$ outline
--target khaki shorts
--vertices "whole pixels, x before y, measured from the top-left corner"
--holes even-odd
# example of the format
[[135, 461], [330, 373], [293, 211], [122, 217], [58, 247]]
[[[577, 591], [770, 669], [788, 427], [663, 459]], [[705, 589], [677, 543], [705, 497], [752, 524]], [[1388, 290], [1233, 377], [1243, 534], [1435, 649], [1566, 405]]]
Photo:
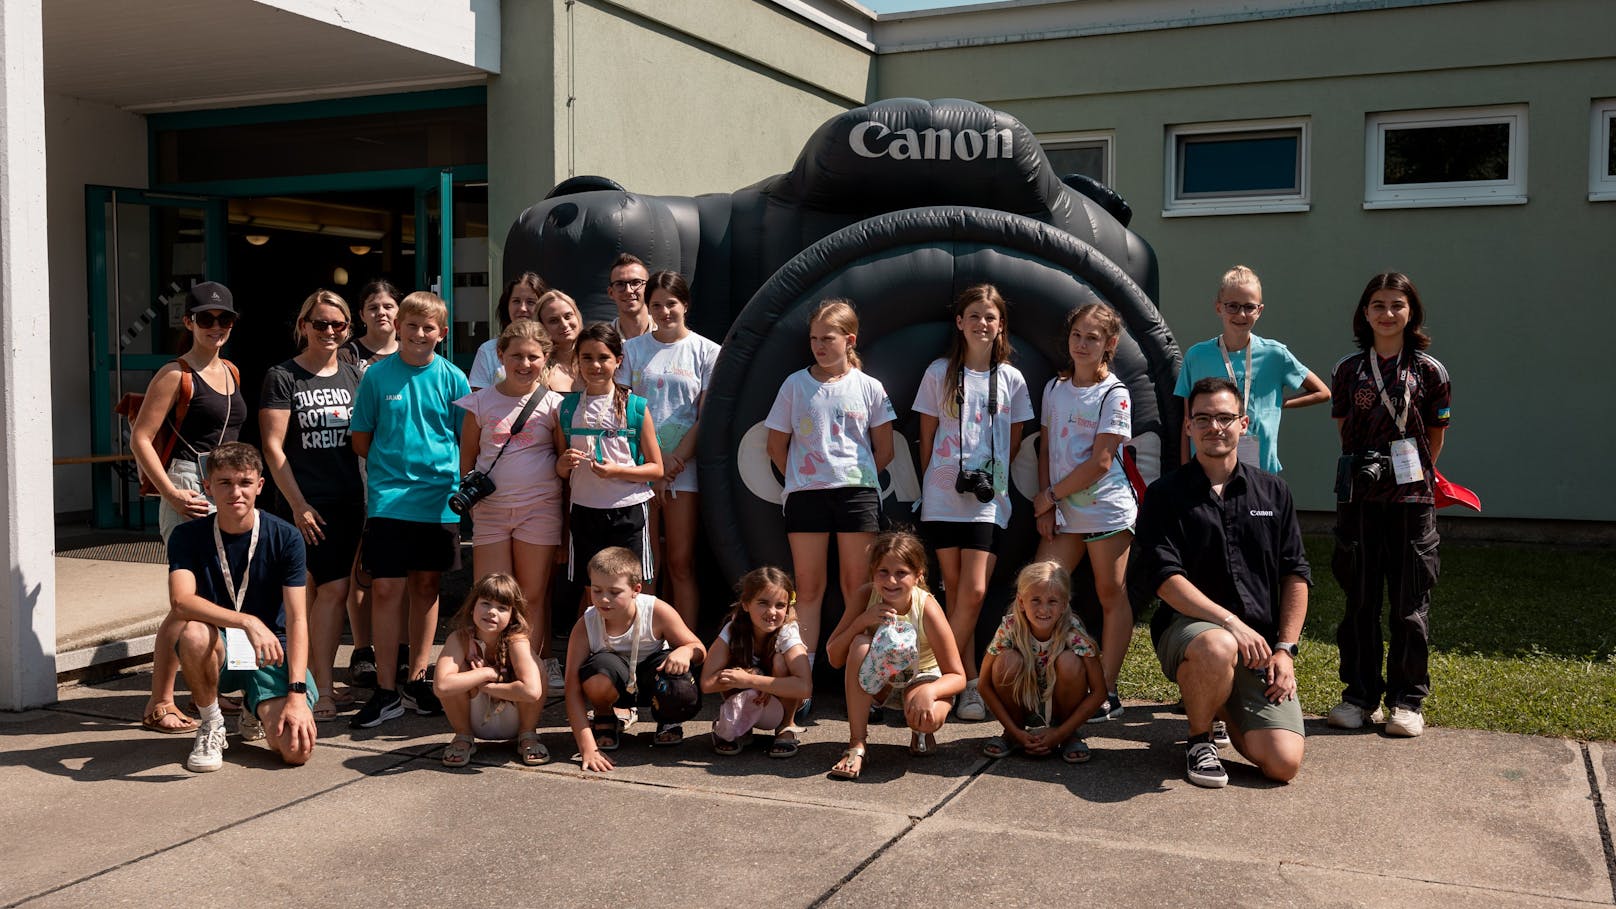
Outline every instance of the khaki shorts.
[[[1264, 673], [1237, 665], [1233, 686], [1225, 706], [1231, 722], [1244, 732], [1271, 729], [1283, 729], [1305, 736], [1303, 716], [1298, 698], [1293, 697], [1278, 704], [1270, 703], [1265, 694], [1268, 685]], [[1219, 629], [1219, 625], [1178, 615], [1163, 632], [1156, 648], [1158, 659], [1167, 678], [1176, 683], [1176, 672], [1190, 643], [1199, 635]]]

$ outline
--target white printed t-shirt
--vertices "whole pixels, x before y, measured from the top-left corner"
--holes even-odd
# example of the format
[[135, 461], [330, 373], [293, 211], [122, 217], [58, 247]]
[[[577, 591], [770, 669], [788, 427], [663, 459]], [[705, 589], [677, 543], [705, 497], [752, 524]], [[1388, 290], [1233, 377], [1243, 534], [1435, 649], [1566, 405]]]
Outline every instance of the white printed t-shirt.
[[477, 470], [487, 473], [492, 463], [495, 489], [484, 501], [502, 508], [546, 507], [560, 509], [561, 483], [555, 472], [554, 430], [561, 401], [560, 395], [539, 385], [534, 393], [540, 397], [519, 433], [513, 438], [510, 431], [524, 406], [526, 398], [504, 395], [496, 385], [478, 390], [453, 402], [457, 406], [473, 414], [480, 429], [479, 452], [475, 465]]
[[787, 496], [794, 492], [849, 487], [879, 488], [879, 480], [869, 436], [869, 429], [892, 422], [896, 415], [882, 384], [855, 367], [835, 382], [821, 383], [807, 369], [791, 374], [782, 386], [765, 422], [766, 428], [791, 434], [785, 488]]
[[[1042, 404], [1043, 443], [1048, 447], [1051, 484], [1059, 482], [1092, 456], [1096, 435], [1103, 433], [1131, 438], [1131, 399], [1127, 388], [1114, 374], [1092, 386], [1075, 386], [1068, 380], [1054, 379], [1046, 386]], [[1062, 533], [1092, 533], [1116, 530], [1133, 525], [1137, 508], [1130, 485], [1120, 463], [1114, 457], [1104, 474], [1093, 486], [1068, 495], [1057, 504], [1064, 521]]]
[[[624, 357], [617, 374], [618, 381], [646, 399], [648, 410], [655, 424], [657, 440], [665, 458], [676, 448], [697, 422], [700, 397], [708, 389], [721, 346], [694, 332], [673, 343], [661, 343], [650, 332], [624, 341]], [[697, 472], [693, 463], [678, 475], [672, 486], [675, 491], [697, 492]]]
[[[783, 655], [789, 652], [795, 646], [806, 646], [801, 636], [798, 623], [791, 622], [782, 626], [775, 637], [775, 653]], [[731, 622], [726, 622], [719, 633], [718, 639], [731, 646]], [[768, 668], [763, 663], [762, 655], [754, 653], [754, 667]]]
[[[1023, 375], [1010, 364], [998, 365], [998, 413], [992, 421], [992, 447], [987, 434], [990, 389], [989, 372], [964, 369], [965, 416], [963, 437], [956, 399], [958, 386], [947, 386], [948, 360], [940, 358], [929, 364], [918, 389], [913, 410], [939, 419], [922, 488], [921, 517], [923, 521], [958, 522], [991, 522], [1002, 528], [1007, 527], [1011, 512], [1009, 493], [1010, 444], [1013, 425], [1035, 418]], [[960, 470], [960, 451], [963, 444], [965, 470], [982, 469], [989, 459], [991, 447], [995, 460], [993, 474], [996, 497], [989, 503], [980, 503], [973, 494], [955, 492], [955, 482]]]
[[[635, 462], [626, 436], [576, 435], [569, 431], [574, 428], [623, 428], [617, 414], [614, 394], [592, 395], [580, 393], [580, 400], [572, 416], [572, 426], [563, 427], [569, 447], [592, 453], [598, 450], [603, 461], [632, 466]], [[602, 510], [635, 505], [649, 500], [654, 495], [650, 485], [642, 481], [598, 477], [586, 462], [576, 465], [569, 474], [572, 505]]]

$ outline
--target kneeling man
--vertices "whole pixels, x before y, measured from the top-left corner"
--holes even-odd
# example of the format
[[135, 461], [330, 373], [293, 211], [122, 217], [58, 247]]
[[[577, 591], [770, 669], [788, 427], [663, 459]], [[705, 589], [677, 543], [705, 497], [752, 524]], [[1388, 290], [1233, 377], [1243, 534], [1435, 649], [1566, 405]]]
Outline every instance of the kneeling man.
[[1197, 381], [1187, 402], [1187, 422], [1197, 457], [1150, 486], [1143, 502], [1130, 572], [1130, 589], [1136, 601], [1159, 596], [1163, 603], [1152, 620], [1152, 636], [1163, 671], [1180, 688], [1189, 724], [1187, 776], [1194, 784], [1214, 789], [1228, 782], [1212, 736], [1214, 720], [1225, 721], [1232, 745], [1272, 780], [1287, 782], [1299, 772], [1304, 750], [1303, 717], [1296, 693], [1294, 666], [1311, 580], [1291, 493], [1281, 478], [1238, 461], [1238, 443], [1248, 424], [1239, 388], [1223, 377]]
[[255, 508], [263, 487], [262, 462], [256, 448], [234, 441], [216, 448], [206, 460], [204, 489], [217, 506], [217, 514], [193, 520], [175, 529], [168, 542], [170, 609], [186, 622], [176, 649], [202, 723], [185, 767], [197, 773], [221, 769], [226, 742], [225, 722], [218, 703], [219, 690], [244, 692], [242, 723], [244, 738], [259, 736], [288, 764], [302, 765], [311, 755], [316, 739], [312, 707], [319, 694], [307, 669], [308, 633], [305, 593], [305, 549], [301, 536], [289, 523]]

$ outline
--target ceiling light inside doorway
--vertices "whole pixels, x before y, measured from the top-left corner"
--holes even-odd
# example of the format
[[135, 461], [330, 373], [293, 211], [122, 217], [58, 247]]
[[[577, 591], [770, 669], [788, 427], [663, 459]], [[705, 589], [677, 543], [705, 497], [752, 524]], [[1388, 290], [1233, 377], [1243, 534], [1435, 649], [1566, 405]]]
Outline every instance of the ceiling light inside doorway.
[[335, 285], [342, 286], [348, 285], [349, 275], [346, 269], [339, 266], [334, 269], [332, 276], [332, 280]]
[[352, 254], [356, 256], [363, 256], [369, 254], [371, 251], [371, 247], [367, 245], [358, 244], [354, 245], [350, 245], [349, 249]]
[[251, 245], [257, 247], [265, 245], [270, 240], [269, 236], [261, 234], [247, 234], [244, 239]]

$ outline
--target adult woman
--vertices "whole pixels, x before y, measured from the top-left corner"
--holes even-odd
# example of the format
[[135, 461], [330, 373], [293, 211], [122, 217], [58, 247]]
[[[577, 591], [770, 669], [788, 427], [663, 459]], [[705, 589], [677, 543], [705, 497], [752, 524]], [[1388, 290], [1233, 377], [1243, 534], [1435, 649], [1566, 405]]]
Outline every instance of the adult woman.
[[[398, 303], [405, 295], [387, 280], [379, 279], [368, 283], [362, 290], [360, 316], [366, 330], [362, 338], [354, 338], [343, 347], [342, 356], [353, 361], [362, 372], [372, 364], [396, 353], [399, 347], [397, 323]], [[349, 683], [358, 687], [374, 688], [376, 680], [375, 654], [372, 647], [370, 612], [368, 604], [368, 579], [362, 577], [356, 561], [351, 577], [347, 608], [354, 644], [349, 666]], [[363, 478], [363, 460], [359, 467]]]
[[[164, 544], [179, 524], [209, 514], [215, 509], [202, 490], [201, 460], [218, 445], [237, 439], [248, 409], [239, 387], [239, 374], [235, 366], [219, 355], [238, 317], [229, 289], [215, 282], [203, 282], [190, 289], [183, 324], [191, 337], [191, 347], [173, 362], [164, 365], [153, 377], [131, 431], [131, 449], [141, 473], [155, 485], [160, 495], [159, 528]], [[175, 646], [185, 621], [170, 611], [159, 626], [154, 645], [152, 690], [141, 721], [144, 728], [167, 734], [193, 733], [198, 725], [174, 705], [175, 675], [179, 666]], [[159, 431], [166, 427], [174, 436], [166, 466], [155, 445]], [[175, 408], [184, 403], [183, 416]]]
[[[516, 321], [536, 319], [540, 297], [549, 289], [542, 278], [534, 272], [525, 272], [506, 285], [500, 297], [497, 309], [501, 331]], [[473, 391], [491, 386], [502, 380], [504, 375], [498, 350], [498, 333], [479, 346], [467, 379]]]
[[574, 354], [576, 342], [584, 324], [581, 312], [573, 298], [560, 290], [550, 290], [539, 298], [536, 320], [543, 326], [551, 341], [552, 347], [547, 383], [551, 390], [562, 393], [581, 389]]
[[337, 699], [332, 681], [333, 666], [342, 630], [350, 573], [364, 521], [364, 496], [357, 458], [350, 445], [349, 416], [361, 374], [359, 367], [338, 357], [339, 350], [350, 334], [351, 315], [346, 301], [329, 290], [318, 290], [303, 301], [294, 330], [300, 353], [269, 370], [264, 381], [259, 418], [265, 462], [281, 494], [285, 517], [302, 534], [306, 547], [310, 633], [309, 667], [321, 695], [312, 710], [317, 721], [335, 720], [338, 708], [352, 702], [351, 698]]
[[670, 582], [664, 592], [687, 625], [696, 627], [700, 601], [694, 571], [694, 554], [699, 522], [698, 488], [694, 460], [700, 411], [720, 349], [718, 344], [689, 330], [685, 323], [691, 298], [686, 278], [673, 271], [661, 271], [651, 276], [646, 288], [647, 306], [656, 327], [653, 331], [627, 340], [624, 344], [624, 363], [619, 375], [635, 393], [645, 397], [665, 459], [665, 471], [652, 504], [649, 535], [658, 576]]
[[[1422, 705], [1431, 688], [1428, 664], [1430, 595], [1439, 575], [1439, 537], [1434, 516], [1433, 479], [1450, 417], [1451, 383], [1446, 369], [1426, 351], [1432, 341], [1423, 328], [1424, 308], [1416, 288], [1405, 274], [1392, 272], [1374, 276], [1362, 292], [1351, 322], [1360, 352], [1341, 359], [1332, 371], [1332, 415], [1338, 420], [1345, 471], [1338, 470], [1337, 515], [1332, 569], [1346, 596], [1346, 610], [1337, 632], [1343, 699], [1327, 716], [1328, 725], [1352, 730], [1382, 719], [1381, 700], [1392, 710], [1384, 729], [1389, 736], [1414, 737], [1424, 732]], [[1382, 677], [1382, 589], [1389, 607], [1389, 645]]]

